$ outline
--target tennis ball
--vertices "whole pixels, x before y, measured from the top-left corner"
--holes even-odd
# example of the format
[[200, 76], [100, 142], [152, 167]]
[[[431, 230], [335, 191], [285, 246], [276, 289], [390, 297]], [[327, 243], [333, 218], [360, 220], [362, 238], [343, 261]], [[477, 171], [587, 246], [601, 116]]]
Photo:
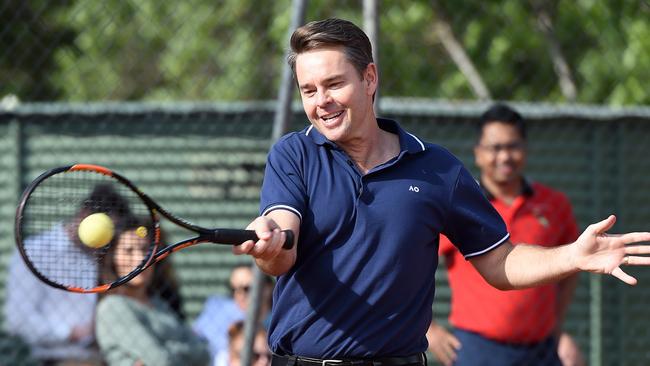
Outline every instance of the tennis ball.
[[81, 221], [78, 229], [78, 233], [80, 241], [87, 246], [93, 248], [98, 248], [104, 246], [110, 242], [114, 234], [114, 224], [110, 217], [104, 213], [95, 213], [88, 216]]
[[141, 238], [145, 238], [147, 236], [148, 232], [147, 228], [144, 226], [139, 226], [136, 230], [135, 232], [137, 236]]

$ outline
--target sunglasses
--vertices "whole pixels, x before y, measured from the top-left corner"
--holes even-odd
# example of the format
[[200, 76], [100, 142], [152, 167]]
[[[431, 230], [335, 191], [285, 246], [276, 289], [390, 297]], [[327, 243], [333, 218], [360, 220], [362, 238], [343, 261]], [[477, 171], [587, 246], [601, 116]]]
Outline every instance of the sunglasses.
[[251, 286], [249, 285], [245, 285], [247, 286], [241, 286], [231, 287], [231, 294], [234, 294], [238, 292], [244, 292], [242, 293], [247, 294], [250, 292]]

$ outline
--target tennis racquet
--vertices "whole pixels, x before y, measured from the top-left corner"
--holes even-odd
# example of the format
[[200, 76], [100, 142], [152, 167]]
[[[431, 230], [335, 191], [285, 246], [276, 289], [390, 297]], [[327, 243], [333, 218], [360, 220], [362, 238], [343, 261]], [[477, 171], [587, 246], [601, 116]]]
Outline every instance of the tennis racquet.
[[[195, 225], [168, 212], [135, 186], [131, 181], [107, 168], [95, 165], [77, 164], [52, 169], [42, 174], [29, 185], [22, 195], [15, 218], [15, 233], [17, 247], [28, 268], [42, 281], [54, 287], [73, 292], [88, 293], [104, 292], [129, 281], [171, 253], [187, 247], [206, 242], [230, 245], [235, 245], [258, 238], [254, 231], [235, 229], [208, 229]], [[162, 244], [159, 216], [163, 216], [173, 223], [192, 232], [194, 236], [169, 245]], [[294, 235], [292, 231], [285, 229], [286, 238], [283, 249], [293, 248]]]

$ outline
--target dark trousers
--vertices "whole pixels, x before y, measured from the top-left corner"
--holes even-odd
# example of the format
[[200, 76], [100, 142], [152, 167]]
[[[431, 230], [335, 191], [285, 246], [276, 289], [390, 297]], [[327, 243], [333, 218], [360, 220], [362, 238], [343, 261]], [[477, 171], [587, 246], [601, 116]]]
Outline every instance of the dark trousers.
[[454, 333], [462, 345], [462, 347], [457, 354], [455, 366], [562, 366], [561, 362], [557, 353], [557, 342], [553, 336], [541, 342], [531, 345], [520, 345], [506, 344], [490, 340], [482, 336], [475, 333], [456, 329]]

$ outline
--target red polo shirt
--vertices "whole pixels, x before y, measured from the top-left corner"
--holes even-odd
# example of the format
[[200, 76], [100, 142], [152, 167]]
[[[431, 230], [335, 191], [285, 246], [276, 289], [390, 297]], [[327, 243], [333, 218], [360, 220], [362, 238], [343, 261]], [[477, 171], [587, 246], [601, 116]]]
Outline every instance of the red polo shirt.
[[[490, 286], [475, 269], [449, 241], [446, 237], [441, 236], [440, 245], [440, 255], [445, 257], [452, 296], [450, 322], [455, 327], [480, 334], [490, 339], [507, 343], [524, 344], [537, 342], [550, 336], [556, 324], [556, 306], [557, 286], [552, 284], [524, 290], [500, 291]], [[577, 226], [569, 200], [564, 194], [538, 183], [525, 184], [523, 193], [510, 206], [486, 193], [491, 202], [504, 220], [511, 235], [510, 240], [513, 244], [522, 243], [537, 244], [550, 247], [573, 242], [578, 236]]]

